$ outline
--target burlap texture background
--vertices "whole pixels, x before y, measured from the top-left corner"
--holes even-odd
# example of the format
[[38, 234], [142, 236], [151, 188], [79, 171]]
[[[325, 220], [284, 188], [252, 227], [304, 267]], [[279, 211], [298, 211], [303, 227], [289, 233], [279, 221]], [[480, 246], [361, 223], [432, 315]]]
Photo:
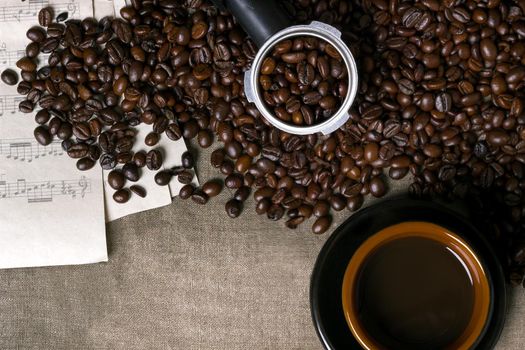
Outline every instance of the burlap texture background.
[[[317, 236], [310, 233], [311, 222], [294, 231], [285, 229], [283, 222], [271, 222], [255, 214], [253, 199], [249, 200], [241, 217], [233, 220], [226, 217], [223, 206], [231, 194], [227, 190], [204, 207], [177, 198], [171, 206], [130, 216], [107, 225], [110, 259], [109, 263], [81, 266], [0, 270], [0, 349], [225, 349], [229, 350], [260, 349], [321, 349], [310, 318], [308, 294], [310, 273], [317, 255], [328, 234]], [[497, 349], [513, 350], [525, 348], [525, 291], [516, 289], [511, 293], [507, 325]], [[210, 151], [201, 154], [198, 167], [201, 180], [218, 176], [207, 164]], [[335, 217], [335, 223], [341, 223], [350, 213], [346, 211]]]

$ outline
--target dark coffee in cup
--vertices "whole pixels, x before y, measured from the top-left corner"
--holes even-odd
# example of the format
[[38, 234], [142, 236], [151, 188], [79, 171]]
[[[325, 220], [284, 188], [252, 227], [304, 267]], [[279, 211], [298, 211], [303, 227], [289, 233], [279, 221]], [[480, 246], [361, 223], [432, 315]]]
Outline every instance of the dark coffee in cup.
[[347, 268], [343, 284], [343, 307], [348, 325], [356, 338], [365, 349], [468, 349], [473, 345], [484, 327], [488, 315], [489, 299], [488, 282], [482, 267], [475, 254], [461, 238], [439, 226], [421, 222], [409, 222], [388, 227], [371, 237], [356, 251]]

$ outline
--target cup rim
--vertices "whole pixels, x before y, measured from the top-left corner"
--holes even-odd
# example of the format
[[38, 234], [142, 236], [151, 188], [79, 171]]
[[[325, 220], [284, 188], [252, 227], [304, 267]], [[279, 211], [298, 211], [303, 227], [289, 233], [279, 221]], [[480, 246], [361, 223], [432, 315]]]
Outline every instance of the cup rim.
[[446, 349], [469, 350], [483, 333], [489, 318], [491, 297], [489, 278], [481, 261], [473, 249], [463, 238], [443, 227], [430, 222], [416, 221], [410, 222], [404, 222], [385, 227], [365, 240], [355, 252], [347, 266], [344, 274], [342, 288], [342, 302], [344, 316], [347, 324], [355, 338], [363, 348], [369, 350], [382, 348], [383, 346], [371, 337], [361, 323], [356, 311], [356, 281], [363, 265], [367, 258], [380, 247], [394, 240], [410, 237], [418, 237], [430, 239], [444, 244], [452, 250], [467, 268], [472, 278], [474, 287], [474, 302], [472, 314], [469, 322], [463, 333]]

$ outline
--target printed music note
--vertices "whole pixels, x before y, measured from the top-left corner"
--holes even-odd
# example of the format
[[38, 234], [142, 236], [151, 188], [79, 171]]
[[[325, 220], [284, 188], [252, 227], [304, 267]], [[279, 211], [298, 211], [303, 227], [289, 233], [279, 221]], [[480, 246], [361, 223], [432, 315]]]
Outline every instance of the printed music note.
[[35, 160], [41, 159], [49, 156], [52, 157], [59, 157], [64, 155], [65, 153], [62, 148], [60, 140], [55, 140], [50, 144], [46, 146], [41, 145], [33, 139], [0, 139], [0, 157], [4, 157], [9, 160], [31, 163]]
[[35, 181], [28, 181], [25, 179], [18, 179], [13, 182], [8, 182], [4, 180], [0, 180], [0, 199], [26, 198], [28, 203], [51, 202], [57, 196], [67, 196], [73, 199], [81, 199], [85, 198], [86, 194], [91, 193], [91, 180], [83, 176], [76, 180]]

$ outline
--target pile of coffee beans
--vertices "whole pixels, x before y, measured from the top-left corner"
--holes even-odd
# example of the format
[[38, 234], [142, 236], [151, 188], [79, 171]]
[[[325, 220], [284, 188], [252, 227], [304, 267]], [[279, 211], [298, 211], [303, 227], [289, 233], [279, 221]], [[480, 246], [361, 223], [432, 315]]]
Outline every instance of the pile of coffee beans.
[[[525, 119], [523, 87], [525, 83], [525, 1], [474, 0], [282, 0], [283, 9], [300, 24], [315, 19], [338, 27], [357, 60], [360, 87], [347, 124], [330, 135], [295, 136], [271, 127], [243, 96], [243, 73], [250, 65], [257, 50], [229, 14], [219, 11], [204, 0], [131, 0], [132, 5], [121, 10], [122, 19], [85, 20], [56, 23], [46, 20], [27, 34], [31, 41], [25, 58], [18, 62], [23, 78], [17, 89], [28, 98], [19, 105], [22, 111], [32, 111], [36, 103], [44, 109], [37, 113], [35, 136], [45, 145], [54, 137], [60, 137], [68, 154], [83, 160], [86, 169], [97, 159], [107, 169], [132, 162], [146, 163], [145, 155], [131, 154], [136, 124], [145, 123], [153, 128], [148, 143], [154, 145], [158, 137], [196, 139], [201, 147], [211, 147], [215, 136], [222, 145], [213, 151], [210, 162], [225, 176], [224, 186], [235, 192], [224, 208], [229, 216], [236, 218], [253, 190], [256, 212], [274, 221], [285, 218], [287, 227], [294, 228], [309, 219], [314, 233], [325, 233], [331, 225], [331, 211], [358, 210], [368, 194], [379, 198], [387, 192], [386, 177], [396, 180], [409, 176], [414, 179], [409, 192], [416, 196], [440, 196], [465, 199], [487, 231], [487, 236], [508, 264], [510, 280], [522, 285], [525, 273]], [[220, 190], [220, 183], [196, 189], [188, 182], [179, 195], [203, 204]], [[36, 70], [36, 59], [40, 52], [50, 53], [49, 66]], [[339, 90], [333, 88], [326, 94], [338, 98]], [[150, 168], [155, 169], [158, 161], [150, 157]], [[162, 178], [185, 170], [176, 169]]]
[[264, 102], [272, 109], [272, 114], [286, 123], [297, 125], [312, 125], [320, 123], [334, 115], [340, 107], [347, 94], [348, 86], [348, 77], [346, 65], [337, 49], [325, 41], [312, 36], [301, 36], [280, 41], [273, 47], [270, 55], [263, 60], [260, 71], [259, 83], [263, 93]]

